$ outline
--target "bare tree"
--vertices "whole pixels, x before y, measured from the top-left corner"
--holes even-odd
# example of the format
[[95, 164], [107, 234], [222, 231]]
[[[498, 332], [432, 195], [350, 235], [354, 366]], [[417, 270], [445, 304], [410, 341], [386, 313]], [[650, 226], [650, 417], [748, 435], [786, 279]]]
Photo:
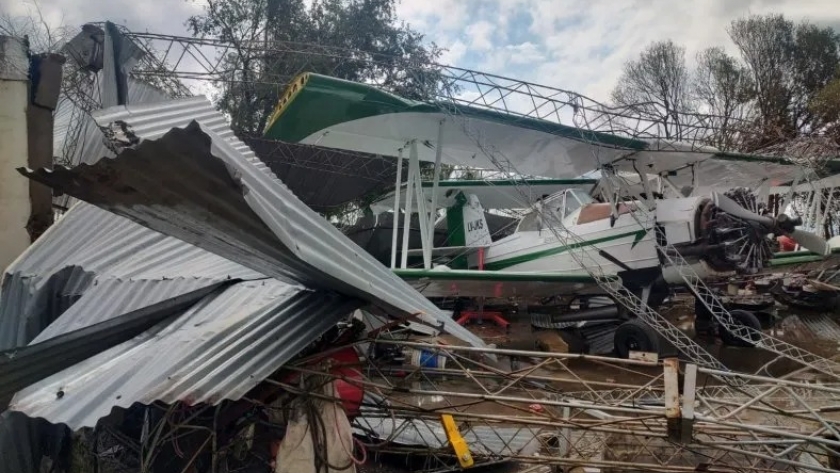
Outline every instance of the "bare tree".
[[8, 12], [0, 11], [0, 34], [10, 36], [27, 39], [31, 51], [36, 54], [58, 52], [61, 48], [72, 36], [72, 30], [64, 25], [63, 16], [57, 25], [50, 24], [45, 18], [38, 0], [33, 0], [25, 3], [27, 7], [28, 15], [14, 16]]
[[754, 85], [749, 71], [720, 47], [711, 47], [697, 54], [697, 67], [694, 72], [691, 87], [691, 96], [701, 112], [710, 115], [711, 126], [714, 130], [710, 143], [720, 149], [728, 150], [735, 147], [741, 124], [752, 117], [755, 94]]
[[640, 54], [639, 58], [626, 63], [621, 77], [612, 94], [612, 99], [616, 104], [631, 108], [644, 119], [657, 122], [666, 138], [673, 139], [680, 138], [683, 132], [680, 113], [688, 111], [690, 107], [688, 96], [690, 78], [685, 63], [685, 49], [668, 40], [651, 44]]

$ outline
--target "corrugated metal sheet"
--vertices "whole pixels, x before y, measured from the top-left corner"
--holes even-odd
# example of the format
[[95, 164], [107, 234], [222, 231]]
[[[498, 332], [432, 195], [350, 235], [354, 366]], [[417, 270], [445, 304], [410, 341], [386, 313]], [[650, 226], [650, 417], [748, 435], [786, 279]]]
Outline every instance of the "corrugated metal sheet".
[[[112, 152], [107, 148], [101, 132], [98, 126], [90, 114], [82, 109], [65, 95], [61, 95], [54, 116], [53, 147], [54, 153], [58, 158], [58, 162], [75, 165], [92, 158], [96, 160], [104, 156], [113, 156]], [[155, 103], [164, 102], [171, 99], [167, 94], [156, 88], [144, 83], [129, 79], [128, 84], [128, 104]], [[98, 101], [103, 74], [101, 71], [95, 75], [96, 80], [81, 86], [87, 88], [87, 92], [94, 102]], [[61, 208], [69, 208], [77, 202], [75, 198], [65, 195], [54, 197], [54, 203]], [[96, 104], [95, 109], [100, 107]]]
[[[84, 318], [72, 322], [73, 327], [80, 328], [85, 316], [92, 320], [122, 315], [122, 308], [109, 302], [130, 303], [132, 307], [139, 308], [145, 298], [157, 301], [162, 294], [177, 295], [227, 279], [260, 279], [266, 276], [177, 239], [159, 233], [86, 203], [80, 203], [60, 219], [6, 270], [0, 289], [0, 350], [26, 345], [77, 301], [93, 284], [108, 284], [111, 291], [101, 305], [85, 305], [89, 315], [74, 313]], [[153, 280], [157, 283], [142, 287], [136, 281]], [[61, 333], [57, 326], [47, 333]], [[74, 320], [68, 316], [61, 320]]]
[[130, 220], [82, 202], [73, 208], [45, 232], [44, 236], [31, 245], [16, 262], [9, 266], [7, 272], [15, 272], [27, 275], [41, 275], [59, 266], [79, 266], [99, 275], [124, 279], [195, 278], [237, 278], [248, 279], [261, 278], [266, 276], [180, 240], [149, 229]]
[[[25, 173], [34, 179], [141, 223], [148, 227], [177, 237], [269, 276], [315, 288], [327, 289], [366, 300], [395, 316], [419, 314], [431, 323], [442, 324], [452, 334], [475, 345], [483, 345], [482, 341], [441, 312], [430, 302], [299, 200], [233, 134], [209, 102], [203, 99], [185, 99], [154, 106], [109, 109], [96, 116], [100, 124], [112, 120], [127, 123], [125, 129], [114, 134], [115, 141], [144, 138], [140, 144], [121, 153], [117, 158], [100, 160], [95, 165], [82, 165], [71, 170], [60, 168]], [[184, 129], [170, 127], [183, 126], [192, 119], [198, 121]]]
[[115, 407], [125, 408], [135, 403], [149, 404], [155, 401], [216, 404], [223, 399], [238, 399], [360, 305], [361, 301], [322, 292], [312, 292], [270, 279], [237, 283], [217, 296], [209, 296], [170, 322], [165, 322], [135, 338], [75, 365], [19, 392], [12, 401], [10, 408], [34, 418], [44, 418], [53, 423], [63, 423], [74, 429], [92, 426]]
[[211, 286], [217, 283], [209, 280], [196, 278], [176, 281], [166, 280], [127, 280], [107, 279], [100, 282], [96, 281], [75, 303], [32, 340], [31, 344], [38, 343], [63, 334], [109, 320], [119, 314], [123, 314], [174, 298], [178, 296]]
[[809, 316], [799, 316], [799, 320], [814, 334], [814, 336], [823, 340], [836, 341], [840, 341], [840, 327], [831, 315], [827, 314], [821, 315]]
[[186, 294], [181, 294], [125, 313], [116, 317], [108, 317], [104, 321], [77, 329], [57, 334], [44, 341], [6, 351], [0, 352], [0, 403], [5, 407], [16, 392], [115, 346], [132, 339], [158, 324], [181, 314], [209, 295], [228, 287], [230, 283], [219, 283], [214, 285], [197, 289]]
[[[114, 156], [106, 146], [101, 131], [91, 115], [81, 109], [64, 94], [59, 100], [58, 106], [54, 114], [54, 130], [53, 141], [55, 153], [65, 162], [75, 165], [90, 159], [97, 160], [104, 156]], [[128, 83], [129, 104], [158, 103], [172, 100], [165, 93], [149, 85], [130, 79]]]

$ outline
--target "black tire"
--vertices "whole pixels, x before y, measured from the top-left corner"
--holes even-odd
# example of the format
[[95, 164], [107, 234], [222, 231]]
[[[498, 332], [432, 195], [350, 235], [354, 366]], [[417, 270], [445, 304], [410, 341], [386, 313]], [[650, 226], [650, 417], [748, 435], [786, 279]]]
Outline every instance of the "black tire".
[[639, 319], [632, 319], [621, 324], [616, 330], [614, 337], [614, 346], [618, 356], [625, 359], [629, 357], [629, 351], [653, 352], [658, 354], [660, 350], [659, 336], [652, 328]]
[[[761, 324], [757, 317], [751, 312], [743, 310], [732, 310], [730, 313], [736, 324], [752, 328], [757, 331], [761, 331]], [[753, 334], [752, 342], [747, 341], [740, 338], [726, 330], [721, 325], [719, 332], [720, 337], [724, 344], [735, 347], [753, 347], [758, 340], [758, 334]]]

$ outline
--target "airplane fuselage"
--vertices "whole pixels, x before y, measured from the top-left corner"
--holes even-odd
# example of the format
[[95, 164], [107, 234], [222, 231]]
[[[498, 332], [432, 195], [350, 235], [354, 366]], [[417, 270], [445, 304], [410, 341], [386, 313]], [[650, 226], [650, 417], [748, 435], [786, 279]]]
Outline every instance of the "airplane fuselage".
[[[619, 275], [623, 278], [633, 278], [637, 272], [657, 270], [667, 284], [682, 284], [682, 277], [658, 254], [655, 227], [659, 225], [664, 242], [680, 249], [696, 248], [702, 236], [698, 228], [698, 216], [704, 202], [703, 198], [682, 198], [659, 201], [657, 209], [651, 212], [636, 212], [627, 207], [614, 219], [610, 216], [608, 204], [596, 203], [585, 205], [563, 218], [562, 225], [538, 225], [534, 228], [519, 229], [512, 235], [497, 241], [486, 248], [483, 261], [484, 269], [514, 272], [557, 273], [573, 275]], [[732, 272], [712, 269], [703, 259], [703, 252], [696, 250], [683, 255], [700, 277], [725, 276]], [[603, 214], [602, 218], [592, 218], [593, 214]]]

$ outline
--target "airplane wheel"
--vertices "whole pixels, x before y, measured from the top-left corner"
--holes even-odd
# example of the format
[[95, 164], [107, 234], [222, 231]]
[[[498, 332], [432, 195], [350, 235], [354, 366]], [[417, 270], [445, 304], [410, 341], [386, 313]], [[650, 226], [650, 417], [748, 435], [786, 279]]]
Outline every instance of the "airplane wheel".
[[628, 358], [630, 351], [652, 352], [659, 353], [659, 338], [657, 332], [639, 319], [632, 319], [621, 324], [617, 329], [614, 336], [614, 344], [617, 354], [622, 358]]
[[[735, 323], [741, 326], [746, 326], [752, 328], [757, 331], [761, 331], [761, 324], [757, 317], [751, 312], [743, 310], [732, 310], [730, 312]], [[754, 347], [754, 343], [758, 341], [758, 335], [753, 333], [753, 341], [751, 342], [745, 341], [721, 327], [720, 328], [720, 337], [725, 344], [736, 347]]]

